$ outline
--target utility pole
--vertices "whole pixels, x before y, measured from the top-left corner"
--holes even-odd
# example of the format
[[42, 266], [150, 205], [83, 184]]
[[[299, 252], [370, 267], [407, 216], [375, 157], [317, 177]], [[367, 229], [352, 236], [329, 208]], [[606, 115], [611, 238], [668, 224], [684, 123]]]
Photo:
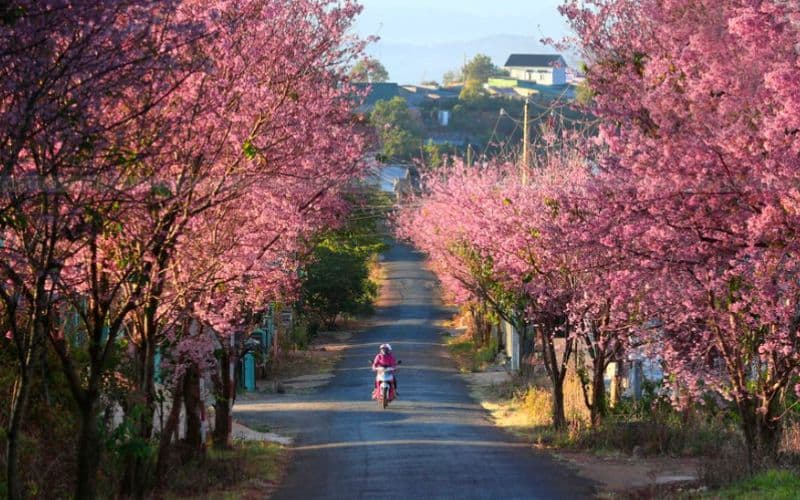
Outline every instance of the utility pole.
[[529, 151], [530, 133], [528, 115], [528, 97], [525, 97], [524, 104], [523, 127], [523, 145], [522, 160], [520, 169], [521, 177], [521, 181], [523, 185], [527, 185], [527, 177], [529, 158]]
[[472, 152], [471, 143], [467, 145], [466, 155], [466, 159], [467, 167], [471, 167], [472, 165]]

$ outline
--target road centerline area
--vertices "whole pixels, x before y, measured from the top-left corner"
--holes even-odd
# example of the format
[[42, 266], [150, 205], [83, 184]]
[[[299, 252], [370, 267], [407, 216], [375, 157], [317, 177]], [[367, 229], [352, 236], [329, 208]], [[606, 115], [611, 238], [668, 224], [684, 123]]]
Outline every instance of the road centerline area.
[[[441, 342], [435, 322], [448, 316], [448, 310], [442, 306], [431, 273], [424, 268], [424, 257], [406, 246], [396, 245], [383, 256], [386, 275], [374, 321], [348, 345], [330, 383], [317, 393], [299, 396], [275, 395], [267, 400], [237, 403], [236, 416], [245, 422], [275, 425], [294, 435], [293, 461], [285, 481], [273, 498], [282, 499], [301, 499], [415, 498], [502, 499], [587, 498], [594, 492], [591, 484], [566, 467], [491, 425], [484, 410], [470, 398], [466, 386]], [[398, 373], [399, 398], [383, 411], [370, 397], [373, 374], [368, 365], [381, 342], [390, 342], [402, 364]]]

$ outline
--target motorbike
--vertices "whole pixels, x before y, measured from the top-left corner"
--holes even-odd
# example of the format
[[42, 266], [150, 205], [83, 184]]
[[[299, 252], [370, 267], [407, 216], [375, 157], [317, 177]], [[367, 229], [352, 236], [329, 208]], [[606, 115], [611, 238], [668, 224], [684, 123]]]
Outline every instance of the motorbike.
[[[376, 371], [376, 386], [373, 392], [373, 397], [384, 410], [387, 407], [389, 403], [395, 399], [395, 393], [393, 385], [395, 368], [391, 367], [378, 367], [373, 369]], [[398, 365], [402, 362], [398, 361]]]

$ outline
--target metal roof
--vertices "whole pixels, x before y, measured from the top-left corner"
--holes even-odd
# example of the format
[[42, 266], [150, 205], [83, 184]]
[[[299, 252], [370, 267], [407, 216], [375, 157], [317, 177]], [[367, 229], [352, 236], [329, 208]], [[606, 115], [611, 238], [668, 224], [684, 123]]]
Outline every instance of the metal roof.
[[566, 64], [562, 56], [558, 54], [511, 54], [505, 64], [504, 67], [566, 67]]
[[399, 96], [399, 87], [397, 83], [390, 82], [380, 83], [370, 83], [358, 82], [353, 85], [358, 89], [362, 90], [366, 88], [370, 89], [361, 106], [372, 106], [377, 102], [381, 100], [390, 100], [394, 97]]

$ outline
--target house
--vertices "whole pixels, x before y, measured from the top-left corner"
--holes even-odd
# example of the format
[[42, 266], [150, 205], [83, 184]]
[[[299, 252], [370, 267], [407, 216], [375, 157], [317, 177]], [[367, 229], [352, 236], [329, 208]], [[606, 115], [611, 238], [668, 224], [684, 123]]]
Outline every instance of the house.
[[533, 82], [542, 85], [564, 85], [567, 83], [566, 62], [562, 56], [558, 54], [511, 54], [503, 67], [504, 69], [508, 71], [511, 78], [519, 80]]

